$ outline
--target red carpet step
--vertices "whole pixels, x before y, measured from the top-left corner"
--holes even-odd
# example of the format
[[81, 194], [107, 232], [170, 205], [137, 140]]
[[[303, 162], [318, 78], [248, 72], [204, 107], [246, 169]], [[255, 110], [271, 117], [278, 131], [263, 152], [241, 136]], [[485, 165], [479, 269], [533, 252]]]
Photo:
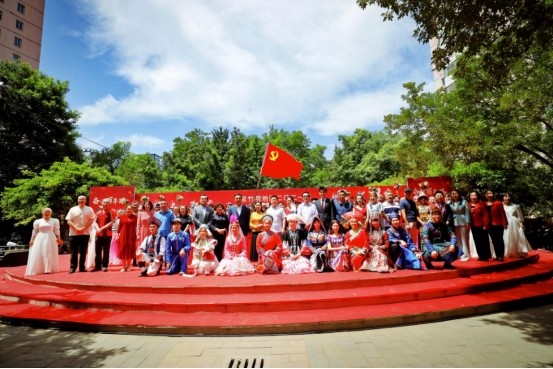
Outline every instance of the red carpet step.
[[59, 256], [63, 273], [24, 277], [24, 267], [5, 268], [0, 286], [0, 318], [7, 322], [96, 331], [156, 333], [165, 334], [238, 334], [289, 333], [364, 328], [423, 322], [491, 312], [539, 302], [547, 302], [553, 300], [553, 253], [539, 250], [522, 259], [509, 259], [504, 262], [456, 262], [457, 270], [408, 271], [404, 270], [389, 274], [355, 272], [296, 275], [255, 275], [236, 277], [199, 276], [192, 278], [162, 275], [151, 278], [138, 278], [138, 270], [121, 274], [116, 267], [107, 273], [100, 272], [67, 274], [68, 256]]

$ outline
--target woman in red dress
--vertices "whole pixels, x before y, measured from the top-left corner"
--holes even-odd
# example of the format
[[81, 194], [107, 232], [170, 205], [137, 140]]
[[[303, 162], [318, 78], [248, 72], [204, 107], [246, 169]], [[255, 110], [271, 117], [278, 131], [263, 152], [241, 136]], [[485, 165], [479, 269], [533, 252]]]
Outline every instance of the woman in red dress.
[[353, 271], [359, 271], [368, 254], [368, 235], [364, 228], [361, 227], [362, 223], [362, 214], [357, 213], [349, 219], [350, 230], [346, 233], [345, 244], [348, 248], [350, 252], [350, 261]]
[[282, 242], [278, 234], [270, 230], [274, 219], [269, 215], [265, 215], [262, 219], [264, 231], [259, 234], [256, 241], [257, 251], [259, 258], [257, 269], [260, 272], [264, 274], [274, 274], [279, 273], [282, 268]]
[[132, 259], [135, 257], [137, 236], [136, 232], [137, 222], [137, 216], [133, 213], [133, 209], [131, 205], [127, 205], [126, 210], [126, 214], [120, 217], [117, 231], [118, 233], [118, 257], [121, 261], [123, 268], [120, 272], [125, 272], [131, 269]]

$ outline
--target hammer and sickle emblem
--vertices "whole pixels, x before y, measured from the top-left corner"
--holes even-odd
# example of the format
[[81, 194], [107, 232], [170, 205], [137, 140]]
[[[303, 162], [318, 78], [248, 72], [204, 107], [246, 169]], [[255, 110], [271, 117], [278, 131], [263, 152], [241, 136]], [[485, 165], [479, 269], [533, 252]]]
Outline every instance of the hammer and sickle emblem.
[[278, 159], [279, 153], [276, 151], [271, 151], [270, 154], [270, 158], [268, 158], [272, 161], [276, 161]]

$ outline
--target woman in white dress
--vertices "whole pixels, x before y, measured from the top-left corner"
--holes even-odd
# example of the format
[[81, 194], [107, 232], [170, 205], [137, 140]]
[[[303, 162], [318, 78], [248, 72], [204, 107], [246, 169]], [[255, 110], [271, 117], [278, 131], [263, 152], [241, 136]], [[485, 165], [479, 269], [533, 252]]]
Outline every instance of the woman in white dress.
[[503, 197], [503, 205], [508, 221], [508, 227], [505, 231], [503, 236], [505, 245], [505, 257], [525, 257], [531, 249], [531, 247], [526, 238], [524, 232], [524, 218], [521, 207], [511, 202], [510, 194], [506, 193]]
[[230, 223], [228, 231], [228, 235], [225, 241], [224, 256], [215, 272], [216, 275], [237, 276], [251, 274], [256, 272], [256, 268], [252, 265], [247, 257], [246, 239], [239, 225], [238, 218], [234, 213], [230, 218]]
[[49, 208], [42, 209], [42, 218], [34, 221], [33, 226], [33, 231], [29, 245], [30, 249], [25, 275], [34, 275], [48, 273], [55, 273], [59, 271], [58, 254], [58, 245], [61, 244], [60, 229], [60, 224], [58, 219], [51, 217], [53, 211]]
[[96, 252], [95, 254], [96, 240], [96, 235], [99, 229], [98, 223], [95, 220], [91, 227], [90, 236], [88, 244], [87, 254], [85, 264], [85, 268], [90, 269], [95, 267], [95, 260]]

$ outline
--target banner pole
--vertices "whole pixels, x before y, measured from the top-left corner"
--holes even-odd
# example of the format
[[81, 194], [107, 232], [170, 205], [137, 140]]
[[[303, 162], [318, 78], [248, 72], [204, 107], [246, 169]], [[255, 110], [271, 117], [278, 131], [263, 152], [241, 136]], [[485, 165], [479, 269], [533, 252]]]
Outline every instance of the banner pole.
[[[260, 168], [260, 169], [257, 186], [256, 185], [256, 190], [254, 195], [254, 199], [258, 198], [257, 197], [257, 195], [259, 188], [260, 184], [262, 175], [263, 166], [265, 162], [266, 157], [269, 144], [268, 142], [266, 145], [266, 149], [263, 157], [262, 164]], [[257, 200], [253, 200], [255, 201]]]

